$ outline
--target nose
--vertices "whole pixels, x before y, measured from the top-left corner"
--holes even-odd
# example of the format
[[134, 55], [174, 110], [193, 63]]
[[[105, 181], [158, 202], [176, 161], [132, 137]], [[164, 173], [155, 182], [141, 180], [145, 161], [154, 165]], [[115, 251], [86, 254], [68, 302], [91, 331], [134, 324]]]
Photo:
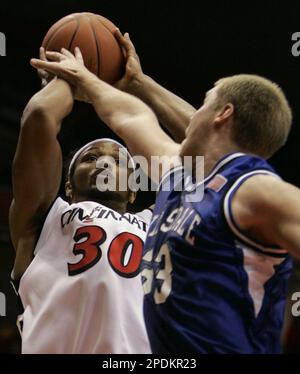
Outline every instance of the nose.
[[102, 156], [97, 160], [96, 164], [96, 168], [102, 170], [107, 170], [112, 171], [115, 165], [115, 162], [113, 158], [112, 157]]

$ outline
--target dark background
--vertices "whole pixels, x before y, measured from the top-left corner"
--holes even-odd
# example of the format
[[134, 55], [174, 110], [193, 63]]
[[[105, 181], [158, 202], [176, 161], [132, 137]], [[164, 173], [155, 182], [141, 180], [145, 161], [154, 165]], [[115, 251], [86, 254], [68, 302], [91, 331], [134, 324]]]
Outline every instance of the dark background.
[[[0, 352], [15, 352], [14, 333], [11, 328], [15, 318], [15, 299], [8, 285], [8, 275], [12, 266], [14, 254], [9, 241], [7, 222], [7, 214], [11, 193], [11, 165], [16, 145], [22, 111], [30, 97], [39, 89], [40, 83], [35, 71], [29, 64], [29, 59], [38, 55], [38, 49], [45, 34], [51, 25], [63, 16], [75, 12], [88, 11], [100, 14], [112, 20], [124, 32], [129, 32], [140, 56], [144, 71], [170, 90], [181, 96], [196, 107], [200, 105], [204, 94], [218, 78], [238, 73], [253, 73], [265, 76], [282, 86], [292, 107], [294, 115], [293, 129], [285, 147], [270, 161], [284, 179], [300, 187], [300, 176], [299, 172], [300, 160], [299, 138], [300, 58], [292, 57], [291, 50], [293, 44], [291, 37], [293, 33], [300, 30], [300, 4], [295, 1], [246, 1], [237, 3], [226, 1], [216, 1], [208, 2], [184, 0], [172, 1], [129, 0], [125, 1], [115, 0], [88, 1], [78, 0], [27, 1], [21, 2], [2, 0], [0, 7], [0, 32], [5, 33], [7, 44], [6, 57], [0, 57], [0, 292], [5, 292], [8, 300], [7, 317], [0, 317]], [[88, 141], [100, 136], [109, 136], [114, 137], [98, 119], [90, 106], [83, 104], [78, 104], [63, 126], [60, 138], [64, 154]], [[144, 194], [139, 195], [137, 207], [142, 207], [152, 202], [153, 194]]]

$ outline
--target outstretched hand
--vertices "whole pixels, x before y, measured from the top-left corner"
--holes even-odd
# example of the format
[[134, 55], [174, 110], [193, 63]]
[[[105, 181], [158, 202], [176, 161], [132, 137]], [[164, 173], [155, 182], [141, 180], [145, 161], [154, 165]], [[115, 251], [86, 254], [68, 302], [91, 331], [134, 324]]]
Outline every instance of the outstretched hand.
[[119, 89], [125, 91], [130, 91], [131, 86], [134, 82], [136, 80], [143, 75], [141, 64], [134, 45], [131, 40], [128, 33], [124, 33], [124, 37], [118, 28], [114, 33], [115, 36], [118, 41], [121, 48], [126, 61], [126, 67], [125, 74], [122, 79], [118, 81], [115, 85]]
[[79, 74], [87, 70], [84, 65], [83, 58], [79, 48], [75, 47], [75, 56], [69, 51], [63, 48], [61, 49], [61, 53], [52, 51], [47, 51], [46, 56], [47, 60], [39, 59], [34, 58], [30, 60], [31, 65], [37, 69], [42, 69], [68, 81], [71, 85], [76, 85], [76, 79]]
[[74, 94], [74, 98], [80, 101], [90, 102], [89, 101], [85, 94], [81, 92], [78, 86], [78, 80], [82, 75], [86, 73], [90, 73], [86, 67], [85, 67], [83, 58], [80, 50], [77, 46], [75, 49], [75, 56], [69, 51], [63, 48], [62, 48], [61, 52], [47, 51], [46, 54], [43, 50], [39, 60], [34, 58], [30, 60], [31, 65], [38, 70], [39, 74], [43, 74], [41, 79], [45, 79], [45, 74], [49, 74], [53, 76], [56, 76], [65, 80], [72, 86]]

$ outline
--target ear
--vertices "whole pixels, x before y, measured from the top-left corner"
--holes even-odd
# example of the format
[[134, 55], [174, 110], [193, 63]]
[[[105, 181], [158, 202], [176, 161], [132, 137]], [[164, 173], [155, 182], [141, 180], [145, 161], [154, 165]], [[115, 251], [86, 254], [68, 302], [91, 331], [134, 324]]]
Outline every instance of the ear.
[[65, 184], [65, 193], [67, 197], [71, 200], [73, 196], [73, 191], [72, 186], [70, 181], [68, 180]]
[[134, 191], [130, 191], [128, 200], [130, 204], [133, 204], [136, 199], [137, 194], [138, 193]]
[[214, 123], [217, 125], [222, 125], [229, 120], [232, 115], [233, 117], [234, 111], [234, 107], [232, 103], [227, 103], [218, 113], [215, 118]]

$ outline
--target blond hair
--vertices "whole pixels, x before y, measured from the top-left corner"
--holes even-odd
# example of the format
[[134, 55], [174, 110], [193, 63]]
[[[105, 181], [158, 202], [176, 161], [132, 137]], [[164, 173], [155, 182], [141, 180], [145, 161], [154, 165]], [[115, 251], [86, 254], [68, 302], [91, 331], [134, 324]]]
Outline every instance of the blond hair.
[[242, 74], [224, 78], [216, 82], [217, 92], [218, 96], [217, 101], [217, 108], [228, 103], [232, 103], [234, 107], [233, 140], [243, 149], [248, 152], [253, 153], [265, 158], [272, 156], [275, 152], [285, 144], [291, 127], [292, 119], [292, 112], [288, 102], [281, 88], [276, 84], [265, 78], [259, 76]]

